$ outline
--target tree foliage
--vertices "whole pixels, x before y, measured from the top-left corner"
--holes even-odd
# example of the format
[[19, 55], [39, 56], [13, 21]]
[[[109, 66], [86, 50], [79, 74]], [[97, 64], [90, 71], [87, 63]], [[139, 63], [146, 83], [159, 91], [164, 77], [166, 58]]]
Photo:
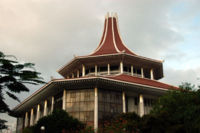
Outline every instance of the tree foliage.
[[141, 118], [136, 114], [132, 113], [132, 114], [129, 113], [120, 115], [120, 117], [117, 117], [109, 121], [110, 122], [106, 121], [104, 129], [110, 133], [111, 132], [122, 133], [200, 133], [200, 90], [196, 88], [195, 87], [195, 86], [189, 83], [184, 83], [178, 87], [182, 89], [178, 91], [170, 91], [160, 98], [154, 106], [150, 114], [145, 115]]
[[[6, 55], [2, 52], [0, 50], [0, 113], [6, 113], [10, 112], [10, 109], [8, 105], [5, 101], [5, 95], [7, 95], [11, 98], [19, 102], [20, 102], [19, 98], [15, 95], [18, 93], [23, 92], [28, 92], [29, 90], [26, 86], [25, 84], [30, 84], [37, 85], [45, 82], [43, 80], [39, 75], [41, 74], [34, 69], [34, 64], [32, 63], [19, 63], [15, 57], [14, 56]], [[6, 128], [5, 123], [6, 121], [0, 119], [0, 129]]]
[[145, 132], [152, 133], [182, 133], [199, 133], [200, 131], [200, 91], [196, 89], [194, 85], [188, 83], [184, 83], [178, 87], [182, 88], [181, 89], [180, 91], [171, 91], [169, 92], [165, 95], [160, 98], [149, 115], [147, 115], [142, 118], [143, 120], [141, 131], [145, 133]]
[[37, 123], [34, 128], [34, 132], [40, 133], [40, 129], [43, 125], [45, 128], [45, 132], [50, 133], [62, 133], [60, 132], [65, 131], [65, 133], [77, 133], [81, 131], [84, 127], [85, 125], [77, 119], [76, 119], [69, 115], [66, 111], [62, 110], [55, 110], [52, 114], [44, 117], [40, 119]]

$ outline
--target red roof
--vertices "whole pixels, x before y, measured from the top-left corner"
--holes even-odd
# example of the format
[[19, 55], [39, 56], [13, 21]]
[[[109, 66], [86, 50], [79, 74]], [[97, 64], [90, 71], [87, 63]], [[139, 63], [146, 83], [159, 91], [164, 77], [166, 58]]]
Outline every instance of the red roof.
[[123, 81], [131, 83], [133, 83], [137, 84], [150, 86], [160, 88], [171, 90], [179, 90], [179, 88], [174, 86], [170, 85], [160, 82], [159, 82], [155, 80], [151, 80], [149, 79], [136, 77], [128, 75], [122, 74], [121, 75], [113, 76], [108, 76], [105, 78], [116, 80]]
[[96, 55], [111, 54], [120, 53], [122, 52], [134, 55], [136, 55], [124, 45], [120, 36], [118, 27], [117, 16], [115, 15], [111, 17], [108, 15], [105, 19], [103, 35], [102, 36], [100, 43], [97, 48], [91, 55], [92, 56]]

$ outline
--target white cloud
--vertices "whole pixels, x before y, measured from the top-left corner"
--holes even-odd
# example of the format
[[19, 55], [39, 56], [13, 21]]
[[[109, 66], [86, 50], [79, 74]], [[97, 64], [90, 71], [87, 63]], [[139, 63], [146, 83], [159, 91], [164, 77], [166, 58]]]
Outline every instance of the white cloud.
[[[194, 19], [199, 13], [199, 7], [198, 0], [183, 0], [185, 1], [177, 0], [158, 0], [104, 0], [100, 1], [94, 0], [76, 0], [72, 1], [68, 0], [61, 0], [57, 1], [53, 0], [33, 0], [29, 1], [25, 0], [0, 0], [0, 50], [5, 52], [7, 54], [13, 54], [21, 61], [34, 62], [37, 68], [43, 75], [46, 81], [50, 80], [50, 76], [60, 77], [56, 72], [56, 70], [73, 58], [73, 54], [80, 55], [86, 55], [93, 51], [97, 46], [100, 40], [103, 28], [103, 17], [107, 11], [113, 11], [118, 13], [119, 19], [119, 25], [122, 36], [122, 38], [128, 47], [138, 54], [152, 58], [161, 59], [165, 59], [164, 67], [165, 77], [162, 81], [175, 85], [177, 85], [182, 81], [188, 81], [196, 84], [196, 77], [198, 77], [198, 69], [200, 68], [199, 59], [200, 55], [198, 54], [196, 49], [197, 43], [191, 42], [195, 31], [195, 42], [199, 42], [199, 26], [192, 23]], [[185, 46], [190, 47], [190, 51], [196, 51], [191, 54], [187, 49], [184, 49]], [[27, 94], [21, 94], [24, 99], [26, 97], [31, 93]], [[9, 100], [8, 101], [14, 107], [13, 101]], [[180, 11], [179, 13], [175, 13], [175, 9]], [[184, 10], [180, 10], [180, 4]], [[188, 40], [188, 32], [190, 36]], [[187, 64], [189, 62], [193, 65]]]

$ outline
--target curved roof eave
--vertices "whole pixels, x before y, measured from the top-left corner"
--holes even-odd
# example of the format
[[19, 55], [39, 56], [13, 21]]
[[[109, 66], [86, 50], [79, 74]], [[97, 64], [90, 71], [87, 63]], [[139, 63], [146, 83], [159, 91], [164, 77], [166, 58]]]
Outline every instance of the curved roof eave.
[[29, 99], [31, 99], [52, 85], [56, 83], [68, 83], [72, 81], [88, 80], [98, 80], [111, 81], [117, 83], [125, 84], [138, 87], [150, 88], [155, 90], [162, 91], [167, 91], [171, 89], [169, 87], [169, 89], [158, 87], [147, 85], [141, 84], [125, 81], [120, 80], [116, 79], [109, 78], [109, 76], [105, 77], [107, 76], [103, 76], [99, 77], [85, 77], [73, 79], [59, 79], [53, 80], [48, 83], [42, 87], [30, 96], [27, 98], [22, 102], [11, 110], [15, 111], [17, 110], [24, 104], [25, 104], [31, 100]]

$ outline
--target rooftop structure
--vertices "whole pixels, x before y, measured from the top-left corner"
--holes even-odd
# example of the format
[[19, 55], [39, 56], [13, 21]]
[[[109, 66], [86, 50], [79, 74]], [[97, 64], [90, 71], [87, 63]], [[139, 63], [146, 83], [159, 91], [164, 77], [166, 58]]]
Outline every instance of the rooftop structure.
[[149, 113], [155, 100], [169, 90], [177, 90], [179, 88], [157, 81], [163, 77], [163, 70], [162, 61], [139, 56], [126, 47], [121, 38], [118, 25], [118, 19], [116, 14], [107, 14], [105, 18], [104, 29], [100, 43], [94, 52], [86, 56], [77, 56], [57, 71], [65, 78], [61, 79], [54, 79], [34, 93], [13, 109], [13, 115], [17, 117], [17, 130], [18, 132], [25, 127], [33, 125], [43, 116], [50, 114], [55, 108], [59, 108], [65, 110], [74, 117], [92, 126], [96, 129], [100, 126], [106, 116], [116, 114], [130, 112], [137, 112], [140, 116]]

